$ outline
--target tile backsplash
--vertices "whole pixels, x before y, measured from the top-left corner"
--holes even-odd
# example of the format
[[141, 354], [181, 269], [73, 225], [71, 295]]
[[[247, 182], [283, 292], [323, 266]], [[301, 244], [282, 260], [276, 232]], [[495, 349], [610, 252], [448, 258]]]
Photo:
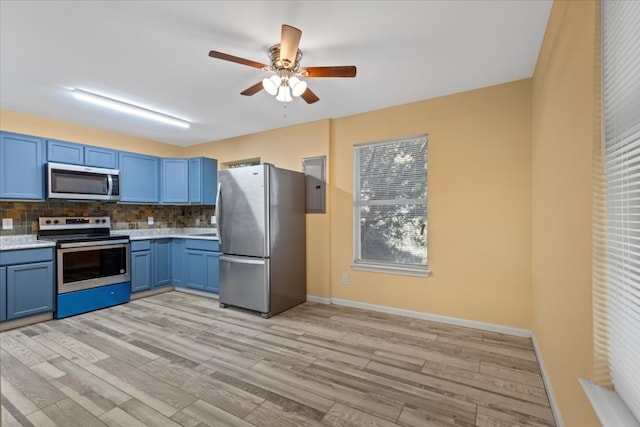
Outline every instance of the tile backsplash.
[[[216, 227], [210, 224], [210, 218], [215, 212], [215, 206], [176, 206], [154, 205], [120, 204], [95, 201], [91, 202], [55, 201], [36, 202], [0, 201], [0, 218], [13, 218], [13, 230], [0, 230], [0, 235], [5, 236], [9, 235], [36, 234], [38, 230], [38, 218], [42, 216], [110, 216], [113, 230], [167, 228], [204, 227]], [[154, 225], [148, 225], [148, 217], [154, 217]]]

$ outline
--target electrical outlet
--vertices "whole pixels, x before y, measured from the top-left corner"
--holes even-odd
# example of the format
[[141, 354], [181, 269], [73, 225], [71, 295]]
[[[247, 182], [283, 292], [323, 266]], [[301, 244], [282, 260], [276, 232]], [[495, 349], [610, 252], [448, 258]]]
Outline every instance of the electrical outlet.
[[11, 218], [3, 218], [2, 221], [2, 229], [5, 230], [9, 230], [13, 229], [13, 219]]
[[154, 218], [152, 217], [148, 217], [148, 225], [153, 225], [154, 223]]
[[216, 224], [217, 223], [216, 216], [214, 215], [212, 215], [210, 219], [210, 223], [212, 224]]
[[347, 274], [343, 274], [342, 277], [342, 283], [343, 285], [347, 285], [349, 283], [349, 279]]

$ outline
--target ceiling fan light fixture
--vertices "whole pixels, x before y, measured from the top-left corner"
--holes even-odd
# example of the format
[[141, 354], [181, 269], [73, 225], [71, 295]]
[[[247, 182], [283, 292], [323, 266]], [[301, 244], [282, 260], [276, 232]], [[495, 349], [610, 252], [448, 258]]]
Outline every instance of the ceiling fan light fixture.
[[184, 120], [138, 106], [79, 89], [73, 89], [71, 92], [75, 98], [84, 101], [125, 113], [161, 122], [167, 124], [183, 128], [190, 128], [190, 123]]
[[306, 90], [308, 86], [306, 82], [301, 80], [294, 76], [290, 78], [288, 83], [291, 89], [292, 94], [294, 97], [298, 97], [303, 94]]
[[281, 85], [281, 80], [279, 76], [278, 75], [274, 75], [269, 78], [264, 78], [262, 81], [263, 88], [271, 95], [275, 95], [278, 93], [278, 89]]
[[283, 85], [279, 87], [278, 93], [276, 97], [276, 100], [283, 102], [288, 102], [292, 101], [291, 92], [290, 88], [287, 86]]

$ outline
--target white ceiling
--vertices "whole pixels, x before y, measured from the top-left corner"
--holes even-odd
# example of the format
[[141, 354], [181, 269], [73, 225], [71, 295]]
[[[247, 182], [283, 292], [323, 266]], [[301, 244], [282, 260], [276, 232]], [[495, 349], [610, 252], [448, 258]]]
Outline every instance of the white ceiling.
[[[0, 108], [184, 146], [328, 118], [335, 118], [525, 78], [532, 76], [551, 8], [552, 0], [380, 1], [18, 1], [0, 0]], [[309, 106], [301, 98], [285, 105], [263, 91], [249, 98], [239, 93], [268, 75], [265, 71], [208, 57], [210, 49], [268, 64], [267, 47], [279, 42], [282, 23], [301, 28], [302, 66], [357, 65], [357, 78], [308, 78], [309, 86], [321, 100]], [[76, 87], [183, 118], [193, 123], [190, 129], [182, 129], [110, 111], [75, 100], [68, 91]]]

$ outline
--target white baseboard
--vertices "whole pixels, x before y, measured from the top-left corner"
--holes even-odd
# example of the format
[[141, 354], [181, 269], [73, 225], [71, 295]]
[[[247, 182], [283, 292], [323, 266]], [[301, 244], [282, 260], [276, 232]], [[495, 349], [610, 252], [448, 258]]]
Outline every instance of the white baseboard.
[[218, 300], [219, 299], [219, 295], [214, 293], [195, 290], [187, 288], [179, 287], [175, 286], [173, 290], [177, 292], [187, 293], [190, 294], [204, 297], [206, 298]]
[[560, 410], [554, 395], [550, 380], [543, 363], [542, 354], [540, 350], [536, 340], [535, 335], [532, 335], [532, 341], [536, 357], [544, 384], [555, 421], [557, 427], [564, 427], [564, 424], [562, 420]]
[[391, 307], [335, 298], [330, 298], [331, 303], [339, 305], [376, 311], [436, 322], [488, 331], [528, 338], [532, 337], [533, 333], [529, 330], [495, 324], [452, 317]]
[[324, 304], [331, 304], [331, 298], [329, 297], [324, 297], [312, 295], [307, 295], [306, 298], [307, 301], [312, 302]]

